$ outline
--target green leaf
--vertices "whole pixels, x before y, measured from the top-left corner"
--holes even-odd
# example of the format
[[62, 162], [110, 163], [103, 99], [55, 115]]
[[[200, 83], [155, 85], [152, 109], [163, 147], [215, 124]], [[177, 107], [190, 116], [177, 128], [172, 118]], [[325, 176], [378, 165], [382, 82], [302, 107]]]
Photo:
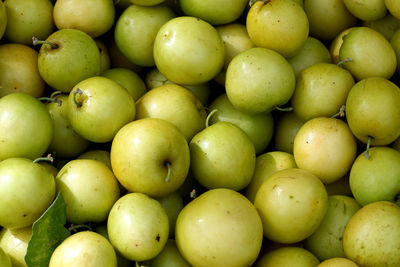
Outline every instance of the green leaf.
[[58, 193], [57, 197], [51, 205], [33, 225], [32, 232], [32, 236], [28, 244], [27, 252], [25, 256], [25, 261], [29, 267], [48, 267], [51, 255], [58, 245], [70, 235], [70, 233], [64, 226], [66, 223], [66, 204], [61, 193]]

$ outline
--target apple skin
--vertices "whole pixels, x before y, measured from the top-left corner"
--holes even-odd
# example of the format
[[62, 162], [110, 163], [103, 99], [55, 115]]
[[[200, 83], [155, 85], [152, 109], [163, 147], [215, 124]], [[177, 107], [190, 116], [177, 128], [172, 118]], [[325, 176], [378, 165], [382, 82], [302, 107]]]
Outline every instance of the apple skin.
[[97, 233], [89, 231], [83, 231], [74, 234], [65, 239], [59, 246], [57, 246], [50, 258], [49, 267], [65, 267], [74, 266], [97, 267], [117, 267], [117, 259], [115, 250], [109, 241], [104, 237]]
[[221, 121], [211, 125], [195, 135], [189, 143], [191, 163], [190, 166], [191, 171], [198, 182], [205, 187], [209, 189], [220, 188], [227, 188], [238, 191], [245, 188], [250, 182], [254, 172], [256, 157], [254, 146], [246, 133], [237, 126], [229, 122], [225, 122]]
[[270, 112], [277, 106], [283, 105], [289, 101], [295, 89], [295, 75], [292, 67], [288, 61], [277, 52], [270, 49], [259, 47], [254, 47], [240, 53], [234, 57], [228, 67], [226, 74], [225, 90], [229, 100], [236, 109], [250, 114], [254, 114], [262, 112]]
[[168, 217], [164, 209], [158, 201], [144, 194], [135, 192], [136, 193], [129, 193], [120, 198], [114, 205], [111, 210], [107, 222], [107, 228], [109, 239], [112, 244], [119, 254], [131, 261], [143, 261], [151, 259], [157, 256], [165, 246], [168, 239], [169, 229]]
[[369, 159], [366, 158], [364, 153], [359, 155], [354, 162], [350, 171], [350, 176], [349, 181], [351, 190], [357, 202], [363, 205], [378, 201], [387, 201], [396, 202], [400, 194], [400, 152], [392, 148], [383, 146], [381, 147], [372, 147], [369, 151]]
[[45, 39], [54, 31], [53, 12], [53, 4], [48, 0], [37, 0], [33, 1], [17, 0], [4, 0], [4, 4], [7, 14], [7, 27], [4, 35], [9, 42], [14, 43], [19, 43], [27, 45], [32, 45], [32, 37], [34, 36], [40, 39]]
[[171, 81], [178, 84], [187, 85], [193, 85], [207, 82], [214, 78], [222, 69], [225, 58], [225, 48], [222, 40], [216, 29], [210, 24], [201, 19], [189, 16], [182, 16], [171, 19], [162, 26], [155, 37], [153, 54], [156, 66], [161, 73]]
[[337, 35], [336, 36], [331, 42], [329, 46], [329, 51], [331, 55], [333, 65], [334, 64], [338, 64], [340, 61], [339, 54], [341, 45], [343, 44], [343, 40], [344, 36], [348, 34], [354, 27], [351, 27], [344, 30]]
[[[391, 44], [396, 54], [397, 62], [400, 62], [400, 27], [399, 25], [398, 30], [397, 30], [394, 32], [390, 40], [390, 44]], [[400, 75], [400, 67], [398, 64], [397, 69], [397, 71]], [[398, 20], [400, 21], [400, 19]], [[400, 26], [400, 22], [399, 23]]]
[[182, 132], [188, 142], [192, 139], [193, 136], [205, 128], [207, 114], [203, 105], [199, 99], [190, 91], [183, 87], [175, 84], [166, 84], [148, 91], [141, 98], [136, 101], [136, 120], [146, 118], [156, 118], [163, 119], [172, 123]]
[[338, 257], [337, 258], [333, 258], [322, 261], [317, 267], [339, 267], [337, 266], [344, 267], [358, 267], [358, 265], [352, 261], [346, 258], [342, 258]]
[[11, 261], [12, 267], [28, 267], [25, 261], [25, 257], [27, 250], [28, 244], [31, 238], [32, 234], [32, 227], [30, 226], [28, 227], [12, 230], [5, 228], [3, 228], [0, 233], [0, 248], [2, 248], [5, 253], [7, 253]]
[[272, 266], [287, 267], [295, 266], [302, 267], [311, 267], [316, 266], [320, 263], [317, 257], [310, 252], [303, 248], [297, 247], [293, 247], [289, 246], [287, 247], [283, 247], [266, 253], [260, 256], [255, 267], [274, 267]]
[[170, 266], [177, 267], [189, 267], [191, 266], [183, 257], [179, 251], [176, 245], [176, 241], [173, 239], [168, 239], [168, 240], [165, 246], [161, 252], [154, 258], [149, 261], [148, 261], [141, 263], [147, 266], [151, 266], [166, 267]]
[[309, 33], [309, 24], [307, 16], [303, 8], [295, 2], [288, 0], [272, 0], [270, 1], [256, 1], [251, 7], [246, 18], [246, 27], [250, 37], [256, 46], [263, 47], [277, 51], [286, 58], [292, 57], [299, 51], [306, 41]]
[[0, 7], [0, 39], [2, 38], [5, 32], [7, 25], [7, 13], [3, 2], [1, 0]]
[[5, 267], [12, 267], [12, 264], [10, 258], [7, 253], [5, 253], [3, 249], [0, 246], [0, 266]]
[[100, 150], [94, 149], [96, 150], [88, 150], [86, 151], [82, 154], [78, 156], [78, 159], [92, 159], [97, 160], [101, 162], [106, 165], [109, 169], [112, 169], [110, 158], [110, 152], [107, 150]]
[[259, 188], [266, 179], [271, 175], [276, 172], [284, 169], [295, 168], [297, 167], [294, 159], [293, 155], [285, 152], [279, 151], [272, 151], [259, 155], [256, 159], [256, 163], [254, 173], [250, 183], [246, 188], [245, 195], [253, 204], [257, 193]]
[[351, 72], [355, 79], [359, 81], [371, 77], [376, 77], [391, 78], [396, 70], [397, 63], [395, 51], [388, 40], [380, 33], [368, 27], [356, 27], [349, 32], [349, 33], [345, 35], [344, 39], [339, 51], [339, 57], [340, 61], [347, 59], [351, 59], [351, 61], [344, 62], [342, 66]]
[[49, 113], [44, 104], [29, 94], [23, 93], [14, 93], [4, 96], [0, 100], [0, 141], [0, 160], [12, 157], [24, 157], [32, 160], [42, 156], [46, 151], [50, 144], [53, 134], [53, 123]]
[[108, 49], [105, 43], [99, 39], [97, 38], [95, 38], [96, 46], [97, 44], [100, 53], [101, 61], [101, 72], [102, 72], [109, 69], [111, 66], [111, 61]]
[[152, 6], [160, 4], [164, 2], [166, 0], [130, 0], [131, 3], [135, 5], [144, 6]]
[[276, 150], [293, 154], [293, 146], [295, 137], [300, 127], [305, 123], [292, 111], [289, 112], [284, 112], [280, 114], [276, 120], [274, 139], [275, 143], [275, 148]]
[[46, 83], [54, 89], [67, 93], [79, 82], [87, 78], [98, 75], [101, 70], [101, 58], [100, 53], [95, 41], [87, 34], [82, 31], [75, 29], [62, 29], [52, 33], [46, 40], [55, 44], [59, 47], [57, 48], [53, 48], [48, 44], [43, 44], [39, 51], [38, 62], [38, 66], [40, 74]]
[[57, 191], [62, 193], [67, 205], [66, 214], [68, 222], [78, 224], [93, 222], [101, 222], [105, 221], [111, 208], [120, 196], [120, 192], [117, 181], [111, 170], [105, 165], [97, 160], [89, 159], [76, 159], [70, 161], [60, 169], [56, 177]]
[[[116, 82], [108, 78], [100, 76], [96, 76], [84, 80], [75, 85], [69, 94], [68, 99], [68, 118], [74, 130], [84, 138], [92, 142], [103, 143], [111, 141], [120, 128], [126, 124], [134, 120], [136, 115], [136, 108], [134, 100], [125, 88]], [[78, 93], [76, 89], [80, 89], [82, 93]]]
[[157, 33], [164, 24], [176, 16], [174, 13], [168, 6], [164, 5], [148, 6], [132, 5], [125, 9], [116, 22], [114, 33], [114, 38], [117, 45], [123, 54], [132, 62], [140, 66], [151, 67], [155, 65], [153, 54], [153, 46]]
[[391, 14], [398, 19], [400, 19], [400, 12], [399, 1], [397, 0], [384, 0], [384, 3], [386, 7]]
[[211, 125], [219, 121], [224, 121], [229, 122], [234, 124], [243, 130], [248, 136], [252, 142], [256, 151], [257, 155], [263, 152], [267, 148], [271, 141], [273, 136], [274, 128], [274, 123], [273, 118], [271, 113], [266, 112], [253, 115], [248, 114], [240, 111], [235, 108], [230, 102], [226, 94], [221, 94], [220, 96], [216, 97], [213, 101], [209, 106], [209, 111], [216, 110], [218, 111], [212, 115], [209, 121]]
[[[115, 175], [120, 183], [130, 192], [139, 192], [147, 194], [154, 197], [161, 197], [169, 195], [180, 187], [183, 183], [189, 171], [190, 159], [190, 153], [188, 144], [184, 136], [177, 127], [171, 123], [161, 119], [153, 118], [144, 118], [146, 119], [136, 120], [126, 125], [118, 131], [112, 142], [110, 155], [112, 168]], [[171, 171], [169, 181], [166, 181], [168, 170], [167, 162], [170, 164]]]
[[347, 122], [352, 132], [356, 138], [366, 144], [372, 136], [371, 145], [388, 145], [400, 136], [400, 90], [398, 86], [392, 82], [383, 78], [377, 77], [373, 77], [358, 82], [353, 86], [348, 95], [346, 102], [346, 114]]
[[55, 2], [53, 14], [54, 22], [58, 29], [66, 29], [68, 28], [77, 29], [85, 32], [92, 37], [97, 37], [105, 33], [113, 26], [115, 18], [115, 11], [114, 2], [107, 0], [87, 0], [83, 1], [77, 0], [59, 0]]
[[376, 20], [381, 19], [387, 14], [387, 10], [384, 1], [382, 0], [374, 1], [376, 0], [370, 1], [360, 1], [362, 2], [355, 0], [345, 0], [343, 1], [346, 7], [349, 11], [351, 13], [356, 17], [362, 20], [363, 21], [372, 21]]
[[180, 6], [184, 14], [188, 16], [198, 17], [208, 22], [213, 25], [218, 25], [227, 24], [232, 22], [238, 19], [245, 9], [248, 2], [247, 0], [207, 0], [200, 1], [192, 0], [179, 0]]
[[45, 83], [39, 73], [37, 64], [38, 60], [38, 53], [33, 49], [26, 45], [14, 43], [8, 43], [6, 44], [0, 45], [0, 84], [1, 88], [0, 93], [0, 97], [10, 93], [21, 92], [29, 94], [35, 97], [39, 97], [43, 95], [45, 88]]
[[325, 184], [333, 183], [343, 177], [350, 169], [357, 154], [357, 145], [354, 137], [347, 124], [341, 120], [333, 118], [322, 117], [318, 117], [308, 121], [303, 124], [295, 136], [294, 143], [293, 153], [297, 166], [302, 169], [308, 170], [318, 177]]
[[262, 224], [257, 211], [249, 200], [239, 193], [230, 189], [222, 188], [209, 190], [202, 194], [186, 205], [178, 216], [176, 224], [175, 240], [179, 250], [187, 261], [193, 266], [250, 266], [256, 259], [260, 251], [262, 243]]
[[400, 19], [396, 18], [392, 14], [388, 13], [386, 16], [381, 19], [376, 20], [372, 21], [363, 21], [363, 26], [365, 26], [373, 29], [377, 31], [383, 35], [387, 39], [390, 41], [393, 35], [400, 27]]
[[345, 257], [342, 241], [344, 231], [347, 224], [350, 219], [362, 206], [353, 198], [346, 196], [338, 195], [328, 196], [328, 209], [318, 229], [309, 237], [304, 242], [304, 247], [315, 255], [320, 260], [324, 260], [336, 257]]
[[177, 191], [176, 191], [165, 197], [155, 198], [155, 199], [160, 202], [160, 203], [165, 210], [167, 214], [169, 223], [169, 238], [173, 238], [175, 234], [175, 227], [177, 218], [180, 212], [184, 206], [183, 199], [179, 192]]
[[360, 266], [399, 266], [400, 262], [400, 207], [392, 202], [384, 201], [378, 201], [366, 205], [356, 212], [349, 221], [345, 229], [343, 237], [343, 246], [346, 257], [353, 261]]

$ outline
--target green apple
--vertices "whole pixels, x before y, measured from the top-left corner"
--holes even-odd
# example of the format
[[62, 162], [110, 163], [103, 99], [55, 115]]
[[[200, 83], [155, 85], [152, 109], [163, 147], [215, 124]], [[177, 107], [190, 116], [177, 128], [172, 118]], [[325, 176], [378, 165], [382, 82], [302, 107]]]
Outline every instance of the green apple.
[[348, 28], [339, 33], [331, 42], [329, 46], [329, 50], [331, 55], [333, 65], [334, 64], [338, 64], [340, 61], [339, 56], [340, 48], [343, 43], [344, 36], [348, 34], [354, 27], [349, 27], [351, 28]]
[[292, 57], [288, 59], [289, 62], [292, 66], [296, 77], [298, 77], [302, 71], [308, 67], [317, 63], [331, 63], [331, 56], [329, 51], [327, 47], [319, 40], [315, 38], [309, 36], [300, 50]]
[[109, 241], [104, 237], [97, 233], [88, 231], [83, 231], [74, 234], [65, 239], [61, 244], [56, 247], [50, 258], [49, 267], [67, 267], [74, 266], [97, 267], [117, 267], [117, 259], [115, 250]]
[[30, 95], [25, 93], [12, 93], [0, 98], [0, 160], [12, 157], [24, 157], [32, 159], [38, 158], [44, 154], [50, 145], [53, 134], [53, 123], [49, 113], [44, 104]]
[[5, 32], [7, 24], [7, 14], [6, 9], [3, 2], [1, 0], [0, 3], [0, 39], [2, 38]]
[[130, 93], [133, 98], [135, 102], [143, 95], [144, 95], [147, 90], [146, 86], [143, 80], [137, 73], [130, 69], [126, 68], [112, 68], [106, 70], [101, 73], [101, 75], [112, 80], [116, 82], [122, 86]]
[[184, 15], [190, 16], [197, 17], [206, 21], [213, 25], [218, 25], [227, 24], [236, 21], [241, 15], [244, 11], [248, 2], [247, 0], [205, 0], [201, 1], [191, 0], [180, 0], [179, 3]]
[[111, 63], [111, 67], [114, 68], [126, 68], [130, 69], [135, 72], [140, 73], [143, 69], [143, 67], [137, 65], [131, 62], [120, 50], [115, 42], [114, 38], [107, 38], [107, 47], [109, 52]]
[[293, 155], [285, 152], [277, 151], [272, 151], [259, 155], [256, 159], [256, 163], [254, 173], [250, 183], [245, 190], [245, 195], [253, 204], [258, 190], [265, 180], [267, 180], [269, 176], [278, 171], [297, 167], [294, 159]]
[[[166, 84], [172, 84], [173, 82], [169, 80], [161, 73], [159, 71], [157, 68], [152, 69], [146, 73], [145, 82], [148, 89], [152, 89]], [[182, 86], [194, 93], [203, 104], [203, 105], [207, 105], [209, 97], [211, 93], [211, 90], [208, 82], [205, 82], [207, 83], [203, 83], [194, 85], [180, 85]]]
[[46, 83], [54, 89], [68, 93], [79, 82], [85, 79], [99, 74], [101, 70], [101, 58], [100, 53], [95, 41], [88, 34], [76, 29], [62, 29], [52, 33], [45, 41], [51, 43], [44, 43], [40, 49], [38, 59], [38, 66], [40, 74]]
[[342, 106], [345, 105], [348, 93], [355, 83], [354, 79], [350, 72], [334, 64], [328, 63], [318, 63], [304, 69], [297, 78], [295, 90], [291, 99], [291, 102], [294, 112], [301, 120], [306, 121], [318, 117], [330, 117], [338, 113]]
[[399, 1], [397, 0], [384, 0], [385, 5], [388, 10], [390, 13], [391, 14], [398, 19], [400, 19], [400, 10]]
[[357, 22], [357, 18], [350, 13], [346, 7], [343, 0], [304, 0], [304, 9], [308, 18], [309, 22], [310, 31], [310, 35], [320, 40], [331, 40], [335, 38], [338, 34], [348, 28], [354, 26]]
[[5, 253], [3, 249], [0, 246], [0, 266], [5, 267], [12, 267], [12, 264], [10, 258], [7, 253]]
[[305, 122], [299, 118], [293, 111], [288, 112], [284, 112], [280, 114], [276, 120], [275, 131], [274, 135], [275, 147], [276, 150], [285, 152], [293, 154], [293, 149], [294, 139], [297, 133], [300, 128]]
[[322, 261], [317, 267], [339, 267], [337, 266], [344, 267], [358, 267], [358, 265], [352, 261], [346, 258], [336, 257], [337, 258], [333, 258]]
[[46, 106], [52, 119], [54, 127], [53, 130], [53, 135], [48, 150], [50, 153], [58, 158], [65, 158], [63, 159], [73, 158], [84, 152], [88, 147], [90, 142], [76, 133], [73, 128], [68, 118], [68, 95], [58, 95], [54, 97], [57, 102], [50, 102], [46, 104]]
[[169, 223], [169, 238], [173, 238], [175, 234], [175, 227], [177, 218], [184, 205], [182, 196], [181, 196], [177, 190], [169, 195], [164, 197], [156, 198], [156, 200], [160, 202], [162, 206], [165, 210], [167, 214]]
[[386, 39], [391, 40], [392, 37], [396, 30], [400, 29], [400, 18], [395, 17], [389, 13], [386, 16], [381, 19], [376, 20], [372, 21], [363, 21], [363, 26], [365, 26], [373, 29], [384, 35]]
[[145, 266], [164, 267], [171, 267], [169, 266], [178, 267], [189, 267], [191, 266], [183, 257], [179, 251], [176, 245], [176, 243], [174, 239], [168, 239], [166, 244], [162, 251], [154, 258], [149, 261], [145, 262], [144, 263]]
[[325, 184], [333, 183], [343, 177], [350, 169], [357, 154], [357, 145], [354, 137], [347, 124], [341, 120], [333, 118], [321, 117], [317, 117], [304, 123], [296, 134], [294, 141], [293, 153], [297, 166], [302, 169], [309, 171], [315, 175]]
[[105, 42], [104, 42], [97, 38], [94, 39], [99, 50], [101, 59], [101, 72], [103, 72], [111, 67], [111, 61], [107, 46], [106, 46]]
[[77, 29], [82, 31], [93, 37], [97, 37], [105, 33], [113, 26], [115, 18], [115, 9], [113, 1], [109, 0], [87, 0], [83, 1], [77, 0], [58, 0], [54, 5], [53, 18], [58, 29]]
[[191, 162], [190, 167], [193, 174], [198, 182], [205, 187], [209, 189], [220, 188], [227, 188], [238, 191], [245, 188], [250, 182], [254, 172], [256, 159], [255, 147], [245, 132], [235, 125], [229, 122], [220, 121], [206, 128], [194, 136], [189, 145]]
[[251, 266], [255, 261], [260, 251], [263, 237], [262, 232], [262, 223], [256, 209], [249, 200], [239, 193], [229, 189], [222, 188], [207, 191], [196, 198], [184, 207], [178, 217], [176, 224], [175, 240], [178, 248], [182, 255], [191, 265], [200, 267], [205, 266], [209, 267], [214, 266]]
[[218, 83], [223, 86], [225, 85], [226, 71], [229, 64], [234, 57], [241, 52], [256, 46], [250, 38], [247, 32], [246, 26], [242, 24], [238, 23], [230, 23], [223, 25], [217, 26], [216, 29], [223, 41], [225, 49], [225, 58], [224, 65], [222, 71], [213, 79]]
[[192, 139], [192, 137], [203, 129], [204, 129], [207, 115], [204, 107], [200, 100], [190, 91], [183, 87], [175, 84], [167, 84], [148, 91], [140, 98], [136, 101], [136, 119], [151, 118], [157, 118], [165, 120], [175, 125], [182, 133], [188, 142]]
[[328, 196], [328, 209], [320, 225], [316, 231], [303, 242], [306, 249], [313, 253], [318, 258], [321, 260], [337, 257], [345, 257], [342, 241], [345, 228], [350, 219], [361, 207], [359, 203], [353, 198], [341, 195]]
[[241, 111], [253, 114], [263, 112], [270, 112], [276, 107], [285, 104], [290, 100], [295, 88], [295, 75], [292, 67], [288, 61], [277, 52], [266, 48], [256, 47], [243, 51], [234, 57], [228, 67], [226, 74], [226, 80], [225, 87], [228, 98], [234, 107]]
[[0, 233], [0, 247], [9, 257], [11, 261], [12, 267], [28, 267], [25, 261], [25, 257], [27, 250], [28, 244], [31, 238], [32, 234], [32, 227], [28, 227], [12, 230], [5, 228], [3, 228]]
[[380, 33], [368, 27], [357, 27], [353, 29], [347, 34], [345, 36], [339, 51], [339, 60], [342, 61], [342, 66], [353, 74], [356, 80], [360, 80], [371, 77], [376, 77], [391, 78], [395, 71], [397, 64], [395, 51], [388, 40]]
[[369, 159], [367, 159], [363, 153], [358, 156], [351, 167], [349, 181], [351, 190], [358, 203], [365, 205], [372, 202], [381, 201], [389, 201], [394, 202], [399, 201], [400, 191], [400, 152], [392, 148], [383, 146], [381, 147], [374, 147], [369, 150]]
[[110, 169], [105, 165], [99, 161], [91, 159], [76, 159], [70, 161], [60, 169], [56, 177], [57, 191], [62, 193], [67, 205], [66, 211], [67, 221], [74, 224], [80, 224], [90, 222], [102, 222], [106, 220], [110, 210], [119, 197], [120, 192], [116, 178]]
[[152, 6], [160, 4], [164, 2], [166, 0], [131, 0], [129, 1], [135, 5], [146, 6]]
[[296, 3], [290, 0], [272, 0], [268, 1], [256, 1], [251, 7], [246, 18], [246, 27], [250, 37], [256, 46], [263, 47], [274, 50], [278, 52], [287, 58], [293, 57], [302, 47], [306, 42], [309, 32], [309, 22], [306, 14], [303, 8]]
[[368, 143], [369, 139], [371, 145], [387, 145], [396, 140], [400, 134], [400, 89], [396, 84], [386, 79], [378, 77], [372, 77], [358, 82], [353, 86], [348, 95], [346, 102], [346, 114], [347, 122], [352, 132], [356, 138], [364, 143]]
[[140, 66], [150, 67], [155, 65], [153, 54], [153, 46], [157, 33], [163, 24], [175, 17], [174, 12], [166, 5], [147, 6], [131, 5], [123, 11], [116, 22], [114, 33], [115, 41], [121, 52], [132, 62]]
[[190, 159], [190, 153], [188, 144], [184, 136], [177, 127], [171, 123], [161, 119], [155, 118], [145, 118], [129, 123], [119, 130], [112, 142], [110, 155], [112, 168], [115, 175], [120, 183], [130, 192], [141, 192], [156, 197], [161, 197], [169, 195], [178, 189], [183, 183], [189, 171]]
[[289, 246], [287, 247], [283, 247], [266, 253], [260, 256], [255, 267], [272, 267], [276, 266], [283, 267], [289, 267], [293, 266], [300, 267], [315, 267], [320, 263], [317, 257], [310, 252], [303, 248], [297, 247]]
[[364, 206], [354, 214], [347, 224], [343, 237], [343, 246], [346, 257], [353, 261], [360, 266], [398, 266], [400, 262], [400, 207], [392, 202], [382, 201], [377, 201]]
[[[400, 26], [399, 29], [395, 31], [390, 40], [390, 42], [396, 54], [397, 62], [400, 62]], [[400, 75], [400, 67], [398, 64], [397, 69], [397, 71]]]
[[110, 152], [107, 150], [95, 149], [93, 150], [88, 150], [82, 154], [77, 157], [79, 159], [92, 159], [97, 160], [101, 162], [106, 165], [109, 169], [112, 169], [111, 165], [110, 156]]
[[210, 124], [213, 124], [217, 122], [222, 121], [229, 122], [239, 127], [247, 134], [254, 146], [256, 154], [260, 154], [267, 148], [269, 144], [272, 139], [274, 130], [274, 123], [273, 118], [271, 113], [265, 112], [253, 115], [248, 114], [238, 110], [232, 105], [228, 98], [226, 94], [221, 94], [220, 96], [216, 97], [210, 105], [209, 108], [210, 111], [216, 110], [216, 112], [212, 114], [209, 120]]
[[385, 5], [384, 0], [361, 0], [363, 1], [355, 0], [343, 0], [344, 4], [351, 14], [352, 14], [356, 17], [364, 21], [371, 21], [381, 19], [387, 14], [387, 10]]
[[126, 89], [116, 82], [108, 78], [100, 76], [95, 76], [84, 80], [75, 85], [69, 94], [68, 99], [68, 118], [74, 130], [84, 138], [92, 142], [103, 143], [111, 141], [120, 128], [135, 119], [136, 111], [135, 103], [133, 98]]
[[42, 166], [37, 163], [25, 158], [9, 158], [1, 161], [0, 166], [0, 225], [6, 228], [13, 229], [27, 227], [33, 224], [51, 204], [55, 196], [56, 191], [56, 187], [53, 175]]
[[38, 66], [38, 52], [26, 45], [14, 43], [8, 43], [0, 45], [0, 97], [10, 93], [21, 92], [29, 94], [35, 97], [40, 97], [43, 95], [45, 88], [45, 83], [39, 73]]
[[161, 73], [168, 79], [177, 84], [190, 85], [199, 84], [207, 82], [214, 78], [222, 69], [225, 58], [225, 50], [223, 42], [219, 34], [213, 26], [201, 19], [189, 16], [182, 16], [170, 20], [161, 27], [156, 36], [154, 43], [154, 58], [156, 66]]
[[107, 227], [109, 239], [116, 250], [124, 257], [132, 261], [143, 261], [151, 259], [157, 256], [165, 246], [168, 239], [169, 229], [168, 217], [164, 209], [158, 201], [144, 194], [135, 192], [126, 194], [115, 203], [110, 212], [107, 223]]
[[262, 220], [264, 236], [273, 241], [287, 244], [294, 243], [301, 241], [308, 237], [316, 231], [325, 216], [328, 206], [328, 196], [325, 187], [318, 177], [305, 170], [296, 168], [292, 168], [278, 171], [269, 176], [261, 185], [256, 195], [254, 204], [258, 211]]
[[28, 45], [32, 44], [32, 37], [34, 36], [40, 39], [45, 39], [52, 33], [54, 28], [53, 15], [53, 4], [48, 0], [37, 0], [33, 1], [17, 0], [5, 0], [4, 4], [7, 14], [7, 27], [4, 36], [9, 42], [20, 43]]
[[351, 190], [349, 182], [349, 174], [348, 172], [345, 176], [334, 182], [329, 184], [326, 184], [325, 187], [327, 191], [329, 196], [336, 195], [341, 195], [353, 197]]

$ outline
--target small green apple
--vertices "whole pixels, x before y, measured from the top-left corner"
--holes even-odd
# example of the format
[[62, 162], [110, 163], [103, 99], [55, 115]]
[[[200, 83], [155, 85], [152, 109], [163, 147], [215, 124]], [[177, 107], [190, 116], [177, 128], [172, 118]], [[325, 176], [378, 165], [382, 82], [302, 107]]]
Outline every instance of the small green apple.
[[338, 64], [340, 61], [339, 56], [340, 48], [343, 43], [344, 36], [348, 34], [354, 27], [351, 27], [344, 30], [337, 35], [336, 36], [331, 42], [329, 46], [329, 50], [331, 55], [333, 65], [334, 64]]
[[333, 258], [322, 261], [317, 267], [339, 267], [337, 266], [344, 267], [358, 267], [358, 265], [352, 261], [346, 258], [336, 257], [337, 258]]
[[54, 22], [58, 29], [77, 29], [82, 31], [93, 37], [97, 37], [104, 34], [113, 26], [115, 18], [115, 9], [113, 1], [107, 0], [87, 0], [83, 1], [77, 0], [59, 0], [55, 2], [53, 14]]
[[346, 226], [343, 237], [343, 245], [345, 254], [347, 258], [353, 261], [360, 266], [398, 266], [400, 262], [400, 207], [392, 202], [382, 201], [377, 201], [364, 206], [353, 215]]
[[135, 5], [144, 6], [152, 6], [160, 4], [164, 2], [166, 0], [130, 0], [131, 3]]
[[387, 14], [387, 10], [385, 5], [384, 0], [365, 0], [361, 1], [355, 0], [343, 0], [344, 3], [346, 7], [349, 11], [351, 13], [356, 17], [362, 20], [363, 21], [372, 21], [376, 20], [381, 19]]
[[391, 14], [398, 19], [400, 19], [400, 12], [399, 1], [397, 0], [384, 0], [384, 3], [386, 7]]
[[99, 161], [91, 159], [76, 159], [70, 161], [60, 169], [56, 177], [57, 191], [62, 193], [67, 205], [66, 211], [67, 221], [76, 224], [80, 224], [90, 222], [101, 222], [105, 221], [111, 208], [120, 196], [120, 192], [116, 178], [110, 169], [105, 165]]
[[325, 188], [320, 179], [308, 171], [296, 168], [292, 168], [278, 171], [269, 176], [261, 185], [256, 195], [254, 204], [258, 211], [262, 220], [264, 232], [264, 236], [273, 241], [288, 244], [301, 241], [308, 237], [316, 231], [325, 216], [328, 206], [328, 196]]
[[283, 247], [266, 253], [260, 256], [255, 267], [271, 267], [275, 266], [284, 267], [289, 267], [293, 266], [302, 267], [313, 267], [317, 266], [320, 262], [319, 262], [318, 258], [309, 251], [303, 248], [297, 247], [289, 246], [287, 247]]
[[189, 146], [184, 136], [178, 128], [168, 121], [156, 118], [144, 118], [127, 124], [118, 131], [112, 142], [110, 155], [112, 168], [115, 175], [120, 183], [130, 192], [141, 192], [156, 197], [161, 197], [169, 195], [179, 188], [183, 183], [189, 171], [190, 157]]
[[28, 244], [31, 238], [32, 234], [32, 227], [30, 226], [28, 227], [12, 230], [5, 228], [3, 228], [0, 233], [0, 247], [9, 257], [11, 261], [12, 267], [28, 267], [25, 261], [25, 257], [27, 250]]
[[67, 267], [74, 266], [97, 267], [117, 267], [117, 259], [115, 250], [109, 241], [104, 237], [97, 233], [88, 231], [83, 231], [74, 234], [65, 239], [61, 244], [56, 247], [50, 258], [49, 267]]
[[391, 40], [392, 37], [396, 30], [400, 29], [400, 19], [395, 17], [389, 13], [386, 16], [381, 19], [376, 20], [372, 21], [363, 21], [363, 26], [365, 26], [373, 29], [377, 31], [383, 35], [386, 39]]
[[166, 212], [158, 201], [144, 194], [135, 192], [126, 194], [115, 203], [110, 212], [107, 223], [108, 236], [110, 241], [117, 251], [124, 257], [132, 261], [142, 261], [149, 260], [157, 256], [165, 246], [168, 239], [169, 231], [169, 226], [168, 217]]
[[297, 133], [300, 128], [305, 122], [299, 118], [293, 111], [288, 112], [284, 112], [280, 114], [276, 120], [275, 131], [274, 135], [275, 147], [276, 150], [285, 152], [293, 154], [293, 146], [295, 137]]
[[156, 198], [156, 200], [160, 202], [162, 206], [165, 210], [167, 214], [169, 223], [169, 238], [173, 238], [175, 234], [175, 227], [177, 218], [184, 205], [182, 196], [181, 196], [177, 190], [169, 195], [164, 197]]
[[97, 160], [101, 162], [106, 165], [109, 169], [112, 169], [111, 165], [110, 156], [110, 152], [107, 150], [95, 149], [93, 150], [88, 150], [82, 154], [77, 157], [79, 159], [92, 159]]
[[183, 257], [179, 251], [176, 245], [176, 243], [174, 239], [168, 239], [166, 244], [162, 251], [154, 258], [149, 261], [142, 263], [146, 266], [168, 267], [170, 266], [177, 267], [189, 267], [191, 266]]
[[251, 266], [255, 261], [260, 251], [263, 237], [262, 232], [262, 225], [259, 214], [250, 201], [238, 192], [224, 188], [220, 188], [207, 191], [196, 198], [184, 207], [178, 217], [176, 224], [176, 229], [175, 238], [178, 249], [186, 260], [193, 266]]

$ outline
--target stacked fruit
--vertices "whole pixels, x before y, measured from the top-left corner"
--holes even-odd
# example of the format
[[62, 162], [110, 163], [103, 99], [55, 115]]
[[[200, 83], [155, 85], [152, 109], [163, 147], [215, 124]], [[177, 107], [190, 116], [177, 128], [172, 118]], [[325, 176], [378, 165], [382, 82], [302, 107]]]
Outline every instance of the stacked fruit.
[[97, 266], [322, 266], [400, 266], [400, 0], [201, 0], [57, 0], [4, 0], [0, 5], [0, 266]]

